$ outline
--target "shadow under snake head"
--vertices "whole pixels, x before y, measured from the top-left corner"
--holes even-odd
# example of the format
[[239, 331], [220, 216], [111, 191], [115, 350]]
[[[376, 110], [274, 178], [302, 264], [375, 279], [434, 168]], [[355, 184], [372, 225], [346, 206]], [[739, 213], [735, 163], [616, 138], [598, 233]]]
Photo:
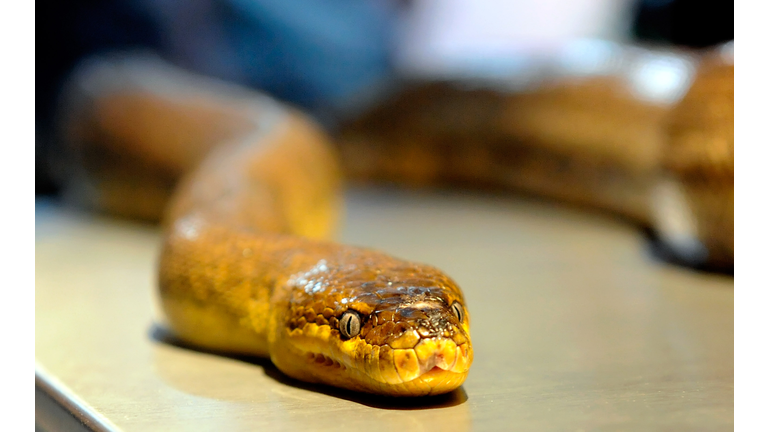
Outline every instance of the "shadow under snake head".
[[321, 260], [307, 271], [296, 273], [287, 281], [289, 297], [284, 300], [287, 307], [274, 308], [286, 312], [275, 317], [274, 325], [279, 329], [270, 342], [270, 355], [274, 363], [285, 373], [298, 379], [379, 394], [410, 396], [446, 393], [459, 387], [467, 376], [473, 357], [469, 331], [469, 318], [461, 291], [456, 284], [436, 268], [400, 260], [375, 252], [354, 248], [334, 258]]

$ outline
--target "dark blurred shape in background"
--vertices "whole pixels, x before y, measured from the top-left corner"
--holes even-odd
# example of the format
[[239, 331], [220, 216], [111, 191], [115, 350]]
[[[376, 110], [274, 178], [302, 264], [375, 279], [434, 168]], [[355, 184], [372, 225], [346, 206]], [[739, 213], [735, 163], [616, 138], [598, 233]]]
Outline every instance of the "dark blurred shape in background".
[[634, 16], [633, 29], [633, 34], [638, 40], [661, 42], [696, 48], [702, 48], [734, 40], [734, 3], [730, 1], [665, 0], [640, 0], [637, 5]]
[[56, 99], [66, 78], [78, 61], [90, 55], [117, 50], [149, 49], [181, 67], [198, 73], [257, 88], [279, 99], [298, 105], [322, 119], [324, 108], [372, 85], [390, 74], [391, 38], [399, 2], [338, 0], [328, 1], [286, 0], [223, 0], [161, 1], [125, 0], [97, 1], [80, 0], [71, 2], [36, 2], [36, 193], [50, 193], [56, 191], [45, 164], [51, 144]]
[[158, 22], [136, 2], [118, 1], [83, 1], [70, 2], [36, 1], [36, 67], [35, 88], [36, 161], [35, 166], [36, 194], [54, 192], [56, 188], [50, 176], [48, 160], [53, 131], [53, 120], [56, 99], [68, 74], [81, 59], [94, 53], [116, 49], [159, 46], [160, 36]]

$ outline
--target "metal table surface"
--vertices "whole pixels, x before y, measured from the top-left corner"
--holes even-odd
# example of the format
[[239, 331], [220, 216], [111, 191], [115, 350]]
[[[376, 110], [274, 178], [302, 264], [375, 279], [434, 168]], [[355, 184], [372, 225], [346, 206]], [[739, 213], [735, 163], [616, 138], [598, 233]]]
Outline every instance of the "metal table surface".
[[347, 219], [340, 238], [345, 242], [382, 249], [397, 256], [438, 265], [464, 288], [471, 317], [475, 361], [463, 388], [447, 396], [428, 399], [390, 400], [297, 383], [283, 376], [268, 360], [233, 358], [188, 349], [173, 343], [153, 325], [155, 262], [160, 244], [157, 227], [68, 211], [49, 201], [36, 202], [36, 373], [38, 429], [49, 430], [84, 424], [96, 430], [347, 430], [721, 430], [733, 428], [733, 276], [700, 273], [658, 262], [649, 255], [647, 242], [638, 230], [615, 219], [524, 198], [356, 189], [347, 193]]

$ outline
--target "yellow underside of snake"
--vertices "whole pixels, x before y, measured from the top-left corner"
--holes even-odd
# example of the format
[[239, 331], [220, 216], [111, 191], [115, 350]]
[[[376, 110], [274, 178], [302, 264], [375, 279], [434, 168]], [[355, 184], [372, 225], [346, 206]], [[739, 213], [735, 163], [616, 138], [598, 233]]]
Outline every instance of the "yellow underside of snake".
[[[200, 86], [161, 77], [125, 86], [127, 91], [107, 91], [95, 98], [91, 122], [109, 145], [118, 145], [124, 153], [147, 151], [146, 158], [157, 160], [188, 148], [211, 148], [200, 164], [185, 176], [174, 193], [164, 217], [164, 239], [159, 264], [158, 292], [166, 326], [184, 341], [205, 349], [269, 357], [279, 370], [296, 379], [382, 395], [417, 396], [447, 393], [461, 386], [467, 375], [474, 356], [469, 335], [469, 317], [461, 289], [437, 268], [394, 258], [376, 251], [330, 242], [341, 209], [340, 177], [337, 160], [324, 134], [301, 114], [254, 93], [237, 94], [217, 88], [206, 94], [207, 81]], [[148, 107], [162, 111], [164, 120], [145, 115]], [[178, 134], [199, 142], [173, 141]], [[224, 133], [210, 131], [222, 124], [229, 125]], [[120, 118], [133, 119], [128, 127], [119, 124]], [[161, 129], [170, 127], [178, 133], [164, 134]], [[176, 71], [169, 76], [186, 76]]]

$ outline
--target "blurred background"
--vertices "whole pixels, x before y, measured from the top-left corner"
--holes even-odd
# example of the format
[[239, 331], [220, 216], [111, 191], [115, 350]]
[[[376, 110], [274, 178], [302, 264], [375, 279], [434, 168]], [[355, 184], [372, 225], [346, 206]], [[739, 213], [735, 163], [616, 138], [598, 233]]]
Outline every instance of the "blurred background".
[[[534, 2], [477, 0], [402, 0], [330, 1], [300, 0], [82, 1], [36, 3], [36, 194], [78, 196], [84, 203], [83, 191], [101, 187], [72, 180], [90, 167], [72, 168], [61, 120], [75, 110], [62, 94], [83, 60], [113, 53], [149, 53], [181, 69], [258, 90], [306, 112], [331, 134], [347, 178], [352, 182], [396, 184], [401, 187], [439, 187], [501, 189], [561, 201], [615, 214], [660, 234], [687, 262], [700, 263], [723, 253], [732, 264], [732, 240], [690, 239], [688, 226], [702, 219], [694, 208], [694, 219], [674, 209], [680, 193], [660, 185], [659, 172], [665, 170], [681, 178], [669, 143], [672, 123], [704, 139], [681, 158], [694, 161], [705, 149], [726, 142], [726, 156], [724, 173], [714, 184], [727, 186], [715, 201], [724, 203], [725, 215], [707, 216], [715, 230], [732, 222], [732, 66], [733, 2], [682, 0], [547, 0]], [[703, 107], [693, 123], [674, 113], [706, 59], [719, 52], [730, 52], [730, 86], [702, 85], [713, 90], [694, 106]], [[175, 180], [164, 174], [163, 197], [169, 194]], [[707, 123], [723, 124], [726, 129], [701, 132]], [[122, 190], [128, 200], [141, 201], [141, 197]], [[724, 110], [725, 118], [706, 117]]]
[[41, 1], [36, 3], [36, 111], [37, 147], [36, 193], [51, 193], [57, 190], [48, 173], [46, 158], [51, 142], [53, 112], [62, 84], [79, 60], [94, 54], [121, 49], [149, 49], [185, 69], [250, 86], [304, 108], [330, 125], [335, 119], [327, 111], [359, 99], [372, 98], [400, 77], [417, 74], [439, 76], [467, 73], [480, 75], [525, 73], [532, 60], [555, 56], [566, 42], [584, 38], [701, 48], [733, 40], [733, 2], [698, 2], [691, 0], [550, 0], [533, 2], [480, 0], [368, 0], [364, 1], [266, 0], [195, 0], [183, 2], [134, 0], [80, 1], [65, 2]]

